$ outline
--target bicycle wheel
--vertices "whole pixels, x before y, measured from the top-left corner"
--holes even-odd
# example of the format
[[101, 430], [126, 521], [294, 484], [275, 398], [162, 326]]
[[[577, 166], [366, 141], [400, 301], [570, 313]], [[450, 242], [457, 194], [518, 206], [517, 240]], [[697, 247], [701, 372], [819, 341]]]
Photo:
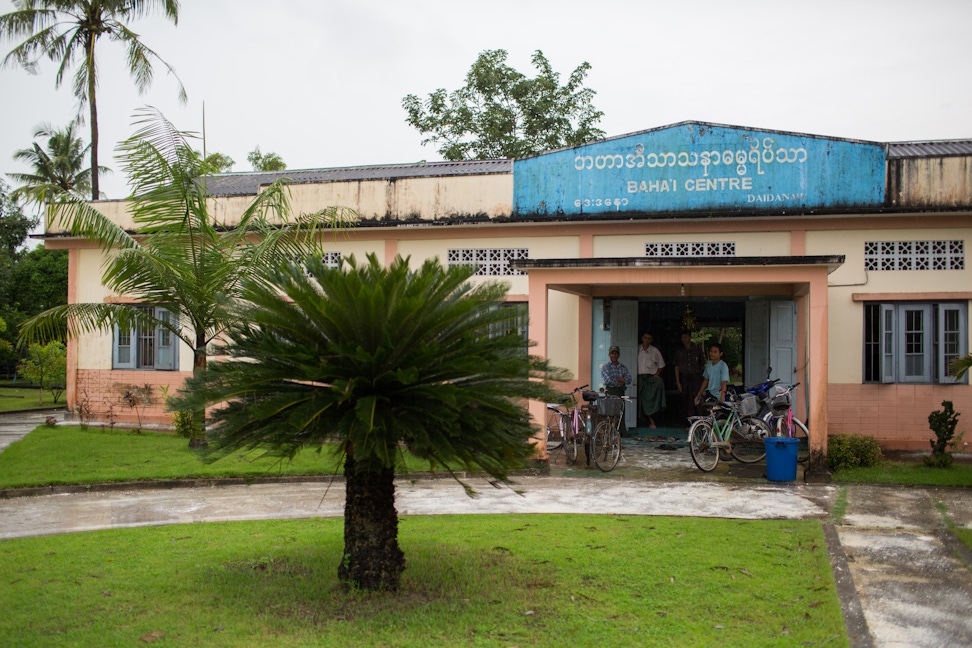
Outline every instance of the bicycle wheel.
[[564, 429], [561, 425], [563, 417], [563, 413], [559, 410], [547, 408], [546, 413], [545, 431], [546, 439], [546, 445], [548, 451], [560, 448], [563, 443]]
[[737, 460], [744, 463], [755, 463], [765, 458], [765, 446], [764, 439], [772, 435], [769, 427], [762, 419], [755, 417], [741, 419], [741, 428], [735, 427], [730, 437], [731, 443], [731, 454]]
[[775, 435], [781, 437], [790, 437], [798, 439], [800, 443], [798, 447], [798, 462], [805, 463], [809, 460], [809, 431], [805, 424], [797, 418], [792, 418], [792, 434], [789, 433], [786, 426], [786, 418], [780, 417], [776, 420]]
[[592, 441], [593, 455], [595, 463], [599, 469], [605, 472], [611, 471], [617, 464], [620, 458], [621, 450], [621, 439], [619, 431], [612, 421], [608, 420], [600, 423], [595, 430]]
[[718, 465], [719, 459], [718, 449], [712, 445], [713, 431], [711, 423], [703, 420], [694, 423], [690, 429], [690, 450], [692, 458], [697, 467], [704, 472], [711, 472]]
[[578, 432], [575, 428], [573, 418], [568, 414], [563, 414], [561, 423], [564, 434], [563, 446], [565, 454], [565, 459], [567, 464], [576, 464], [578, 452], [578, 447], [581, 441]]

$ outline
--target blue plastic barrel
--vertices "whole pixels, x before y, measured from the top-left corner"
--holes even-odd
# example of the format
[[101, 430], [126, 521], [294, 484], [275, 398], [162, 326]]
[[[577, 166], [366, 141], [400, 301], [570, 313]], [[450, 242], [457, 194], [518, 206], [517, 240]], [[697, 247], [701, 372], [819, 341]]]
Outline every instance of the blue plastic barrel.
[[764, 441], [766, 453], [766, 477], [771, 481], [783, 482], [794, 481], [796, 477], [798, 458], [798, 452], [800, 440], [796, 438], [776, 437], [766, 437]]

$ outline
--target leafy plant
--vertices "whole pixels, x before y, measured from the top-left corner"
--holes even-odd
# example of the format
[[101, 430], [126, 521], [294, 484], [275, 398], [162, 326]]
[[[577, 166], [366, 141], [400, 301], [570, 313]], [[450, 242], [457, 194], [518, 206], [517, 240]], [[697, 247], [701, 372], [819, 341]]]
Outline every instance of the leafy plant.
[[876, 465], [883, 460], [883, 454], [879, 445], [876, 440], [869, 436], [846, 434], [839, 434], [829, 437], [828, 443], [828, 466], [831, 471], [838, 471], [845, 468], [862, 467], [868, 467]]
[[364, 590], [397, 590], [406, 561], [398, 543], [398, 517], [395, 507], [395, 463], [404, 445], [432, 466], [460, 466], [467, 470], [478, 468], [500, 482], [533, 454], [533, 430], [523, 399], [548, 400], [556, 396], [546, 384], [547, 362], [527, 354], [527, 343], [516, 330], [517, 310], [502, 307], [508, 287], [500, 283], [469, 284], [473, 266], [442, 267], [437, 260], [427, 261], [414, 272], [400, 256], [387, 268], [372, 254], [360, 267], [352, 255], [343, 268], [327, 268], [320, 258], [280, 267], [263, 282], [251, 282], [228, 334], [227, 361], [214, 362], [207, 370], [188, 380], [171, 406], [196, 411], [215, 406], [210, 436], [213, 459], [247, 449], [260, 449], [285, 458], [335, 442], [343, 457], [346, 486], [344, 557], [337, 573], [349, 587]]
[[129, 408], [135, 412], [137, 419], [137, 428], [133, 429], [135, 434], [140, 434], [142, 426], [142, 418], [145, 407], [154, 403], [154, 390], [151, 385], [146, 384], [142, 386], [131, 385], [122, 388], [122, 400]]
[[55, 341], [45, 345], [35, 344], [30, 345], [27, 358], [19, 364], [19, 371], [24, 378], [40, 386], [39, 397], [39, 404], [43, 404], [43, 391], [53, 389], [62, 391], [66, 380], [66, 349], [62, 343]]
[[929, 441], [933, 453], [923, 459], [925, 464], [931, 467], [948, 467], [954, 462], [951, 452], [961, 438], [961, 433], [956, 438], [956, 431], [959, 413], [955, 412], [951, 401], [942, 401], [943, 409], [929, 414], [928, 419], [930, 428], [935, 434], [936, 438]]

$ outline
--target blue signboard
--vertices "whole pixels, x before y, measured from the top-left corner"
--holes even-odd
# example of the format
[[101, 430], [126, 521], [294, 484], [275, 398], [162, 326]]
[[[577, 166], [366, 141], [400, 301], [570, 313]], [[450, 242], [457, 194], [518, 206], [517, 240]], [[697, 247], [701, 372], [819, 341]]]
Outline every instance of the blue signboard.
[[878, 207], [884, 203], [886, 179], [884, 145], [779, 132], [758, 131], [694, 122], [687, 122], [514, 161], [514, 211], [521, 215], [695, 212], [701, 211], [740, 212]]

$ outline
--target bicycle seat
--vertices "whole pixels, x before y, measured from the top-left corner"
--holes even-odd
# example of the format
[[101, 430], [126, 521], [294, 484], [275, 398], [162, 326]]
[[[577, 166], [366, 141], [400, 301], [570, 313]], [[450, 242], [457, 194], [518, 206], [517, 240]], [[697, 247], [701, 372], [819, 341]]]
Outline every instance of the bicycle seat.
[[598, 392], [587, 390], [583, 390], [582, 395], [583, 399], [587, 402], [596, 402], [600, 396]]

